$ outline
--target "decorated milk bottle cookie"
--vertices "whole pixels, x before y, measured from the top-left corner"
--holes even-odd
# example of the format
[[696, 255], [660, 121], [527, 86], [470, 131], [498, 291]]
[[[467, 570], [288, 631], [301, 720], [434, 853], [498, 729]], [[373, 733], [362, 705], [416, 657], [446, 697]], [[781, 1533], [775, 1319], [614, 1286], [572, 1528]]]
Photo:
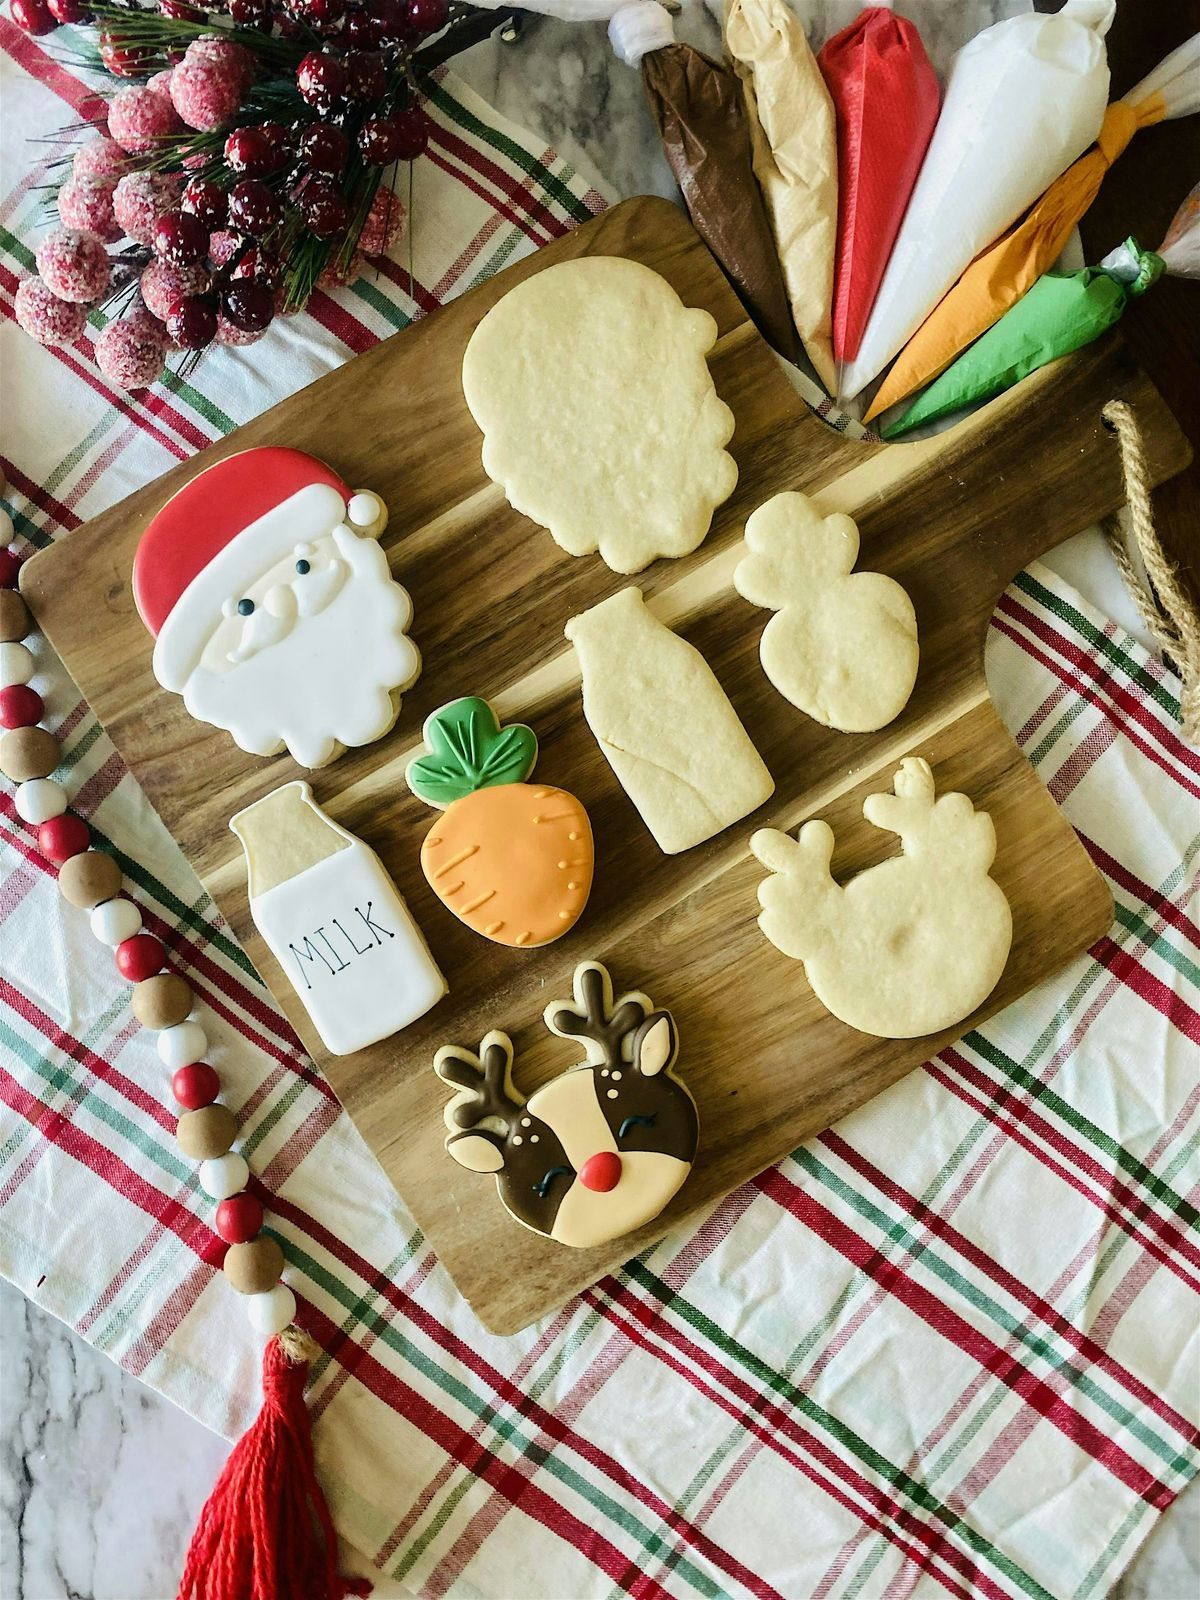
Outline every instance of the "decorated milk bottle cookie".
[[525, 724], [501, 725], [489, 703], [477, 697], [462, 697], [430, 715], [423, 728], [427, 752], [410, 763], [405, 777], [415, 795], [443, 812], [427, 833], [421, 852], [422, 869], [438, 897], [464, 924], [495, 942], [524, 949], [544, 945], [562, 936], [575, 924], [587, 901], [593, 877], [593, 841], [588, 815], [574, 795], [551, 785], [528, 782], [539, 754], [536, 736]]
[[401, 694], [420, 674], [420, 654], [407, 633], [413, 610], [408, 592], [393, 580], [378, 539], [387, 523], [387, 511], [377, 495], [352, 492], [328, 466], [297, 450], [271, 447], [240, 452], [203, 471], [170, 499], [143, 533], [134, 559], [133, 584], [138, 611], [154, 638], [153, 670], [162, 687], [182, 695], [191, 717], [229, 731], [242, 750], [265, 757], [287, 748], [298, 765], [316, 769], [348, 747], [362, 746], [384, 736], [397, 718]]
[[332, 820], [316, 803], [308, 783], [294, 780], [235, 815], [229, 825], [242, 843], [248, 866], [250, 910], [255, 923], [308, 1012], [327, 1049], [345, 1056], [393, 1034], [427, 1012], [447, 991], [447, 985], [405, 903], [376, 854], [364, 842]]

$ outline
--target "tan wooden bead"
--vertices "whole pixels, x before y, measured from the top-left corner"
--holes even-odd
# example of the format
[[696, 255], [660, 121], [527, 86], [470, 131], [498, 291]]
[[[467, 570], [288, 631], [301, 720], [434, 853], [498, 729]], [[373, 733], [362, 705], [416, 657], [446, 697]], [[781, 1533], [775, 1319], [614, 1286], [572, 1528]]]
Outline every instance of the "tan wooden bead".
[[160, 973], [136, 984], [133, 989], [131, 1004], [135, 1017], [146, 1027], [159, 1030], [174, 1026], [187, 1018], [194, 1005], [192, 992], [185, 979], [175, 973]]
[[215, 1102], [201, 1108], [184, 1113], [177, 1121], [176, 1136], [181, 1151], [192, 1160], [203, 1161], [217, 1158], [230, 1150], [237, 1135], [238, 1124], [234, 1113], [225, 1105]]
[[247, 1295], [267, 1292], [279, 1281], [285, 1265], [283, 1252], [277, 1240], [268, 1234], [261, 1233], [254, 1239], [245, 1243], [231, 1245], [224, 1256], [223, 1269], [232, 1288], [238, 1293]]
[[50, 775], [59, 764], [60, 754], [56, 739], [48, 730], [34, 725], [10, 730], [0, 735], [0, 768], [9, 778], [18, 783]]
[[25, 638], [32, 629], [32, 620], [26, 604], [22, 596], [16, 590], [0, 590], [0, 642], [17, 642]]
[[69, 858], [60, 868], [58, 880], [61, 893], [72, 905], [89, 910], [116, 895], [121, 888], [122, 874], [119, 865], [111, 855], [95, 850], [90, 850]]

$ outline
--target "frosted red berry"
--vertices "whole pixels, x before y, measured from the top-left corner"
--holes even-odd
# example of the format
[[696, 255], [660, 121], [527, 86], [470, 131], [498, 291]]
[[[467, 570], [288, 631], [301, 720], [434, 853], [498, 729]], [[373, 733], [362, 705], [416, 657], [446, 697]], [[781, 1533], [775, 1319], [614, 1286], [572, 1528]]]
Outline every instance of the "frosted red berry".
[[345, 19], [341, 34], [342, 40], [348, 45], [359, 48], [372, 49], [378, 46], [383, 40], [384, 35], [377, 19], [371, 16], [362, 8], [351, 12]]
[[141, 982], [161, 971], [166, 959], [166, 952], [158, 937], [143, 932], [130, 937], [116, 947], [115, 958], [117, 969], [121, 976], [133, 983]]
[[202, 298], [195, 296], [177, 298], [169, 307], [166, 319], [166, 331], [176, 345], [184, 348], [201, 349], [212, 343], [216, 334], [216, 312], [213, 306]]
[[221, 301], [221, 311], [226, 321], [243, 332], [260, 332], [266, 329], [274, 316], [274, 294], [271, 284], [262, 278], [249, 277], [236, 279], [225, 289]]
[[376, 194], [366, 217], [358, 242], [359, 249], [367, 256], [376, 256], [388, 253], [401, 234], [406, 218], [405, 208], [399, 199], [389, 188], [381, 186]]
[[72, 174], [75, 178], [112, 176], [117, 179], [127, 170], [130, 164], [126, 154], [113, 139], [100, 135], [79, 146], [74, 153], [72, 164]]
[[202, 9], [188, 3], [184, 0], [159, 0], [158, 9], [163, 16], [175, 20], [194, 22], [199, 22], [204, 19], [205, 13]]
[[96, 177], [72, 177], [60, 188], [57, 198], [57, 207], [60, 219], [69, 228], [93, 232], [106, 243], [113, 243], [122, 238], [124, 230], [116, 220], [113, 207], [113, 197], [117, 179], [111, 175]]
[[108, 287], [110, 271], [109, 259], [102, 240], [92, 232], [60, 227], [44, 237], [37, 246], [35, 257], [40, 275], [50, 290], [62, 300], [84, 304], [93, 302], [100, 298]]
[[244, 27], [262, 28], [267, 24], [271, 16], [272, 8], [269, 0], [230, 0], [228, 9], [230, 17], [236, 25]]
[[448, 0], [407, 0], [405, 11], [406, 20], [410, 29], [419, 36], [425, 36], [438, 32], [447, 25], [449, 14]]
[[426, 114], [420, 107], [412, 106], [394, 114], [391, 120], [399, 141], [397, 160], [415, 160], [427, 149], [430, 133], [430, 123]]
[[254, 330], [242, 329], [227, 320], [223, 313], [218, 310], [215, 342], [221, 345], [238, 348], [253, 345], [265, 336], [266, 328]]
[[47, 9], [60, 25], [79, 25], [90, 20], [92, 13], [89, 7], [77, 0], [46, 0]]
[[387, 78], [383, 58], [375, 52], [361, 50], [352, 50], [344, 57], [347, 74], [346, 94], [350, 100], [363, 105], [376, 105], [382, 100], [387, 86]]
[[349, 220], [349, 207], [342, 195], [329, 179], [315, 178], [307, 182], [300, 198], [300, 207], [307, 227], [318, 239], [330, 238], [344, 230]]
[[10, 11], [13, 22], [26, 33], [35, 36], [42, 36], [53, 31], [59, 25], [43, 0], [11, 0]]
[[238, 235], [227, 229], [221, 229], [214, 232], [209, 238], [209, 259], [215, 268], [219, 268], [226, 265], [237, 256], [244, 246], [244, 242]]
[[53, 864], [60, 866], [72, 857], [87, 850], [90, 843], [90, 829], [83, 819], [70, 812], [65, 812], [39, 825], [37, 833], [38, 850]]
[[[14, 314], [19, 325], [40, 344], [52, 349], [72, 344], [83, 333], [87, 318], [87, 305], [63, 300], [39, 277], [29, 277], [19, 282], [14, 301]], [[5, 553], [0, 552], [0, 562]]]
[[[0, 689], [0, 727], [12, 729], [34, 725], [40, 721], [44, 713], [44, 704], [41, 696], [28, 685], [19, 684]], [[0, 554], [0, 562], [8, 552], [3, 550]]]
[[270, 189], [259, 179], [244, 179], [233, 188], [229, 197], [229, 223], [231, 228], [250, 237], [261, 237], [270, 232], [279, 222], [282, 214], [279, 202]]
[[165, 330], [149, 311], [140, 307], [108, 325], [96, 340], [95, 357], [97, 365], [110, 382], [125, 390], [139, 389], [152, 384], [161, 374], [168, 345]]
[[349, 139], [344, 131], [329, 124], [317, 122], [305, 129], [299, 138], [299, 154], [304, 165], [313, 171], [334, 175], [341, 173], [349, 157], [350, 146]]
[[165, 322], [174, 302], [180, 299], [205, 293], [210, 288], [211, 276], [206, 264], [202, 262], [181, 268], [156, 260], [150, 263], [142, 272], [139, 285], [143, 301], [149, 311], [160, 321]]
[[226, 191], [220, 184], [208, 179], [192, 178], [184, 186], [180, 203], [183, 210], [198, 217], [205, 227], [211, 231], [221, 229], [227, 217], [228, 199]]
[[164, 143], [180, 131], [180, 123], [169, 97], [147, 86], [131, 86], [119, 90], [109, 104], [108, 127], [110, 136], [122, 148], [131, 154], [147, 154], [163, 147]]
[[235, 129], [225, 141], [224, 154], [226, 163], [232, 171], [252, 177], [262, 176], [277, 170], [285, 164], [287, 159], [286, 132], [281, 126], [271, 123]]
[[264, 1214], [261, 1202], [247, 1191], [242, 1192], [218, 1203], [215, 1218], [216, 1230], [220, 1238], [230, 1244], [244, 1243], [254, 1238], [263, 1226]]
[[243, 72], [218, 60], [192, 56], [190, 46], [189, 53], [173, 71], [170, 86], [170, 98], [179, 116], [187, 126], [198, 131], [214, 131], [232, 121], [240, 106], [245, 86]]
[[310, 52], [299, 63], [296, 74], [297, 87], [302, 98], [308, 104], [319, 108], [330, 106], [345, 95], [348, 83], [348, 72], [343, 60], [326, 52]]
[[219, 1076], [211, 1065], [203, 1061], [198, 1061], [177, 1069], [172, 1078], [172, 1093], [178, 1104], [187, 1110], [195, 1110], [212, 1103], [220, 1092]]
[[173, 266], [190, 266], [204, 259], [207, 253], [209, 231], [198, 217], [179, 208], [164, 213], [156, 223], [151, 243], [157, 257]]
[[113, 197], [114, 213], [117, 221], [131, 239], [140, 244], [150, 245], [158, 220], [166, 213], [178, 206], [179, 180], [171, 175], [138, 171], [124, 175], [118, 182]]
[[143, 72], [151, 55], [122, 35], [107, 28], [100, 28], [98, 36], [99, 52], [104, 66], [112, 75], [120, 77], [136, 77]]
[[288, 10], [315, 31], [324, 32], [332, 30], [344, 15], [346, 8], [343, 0], [288, 0]]

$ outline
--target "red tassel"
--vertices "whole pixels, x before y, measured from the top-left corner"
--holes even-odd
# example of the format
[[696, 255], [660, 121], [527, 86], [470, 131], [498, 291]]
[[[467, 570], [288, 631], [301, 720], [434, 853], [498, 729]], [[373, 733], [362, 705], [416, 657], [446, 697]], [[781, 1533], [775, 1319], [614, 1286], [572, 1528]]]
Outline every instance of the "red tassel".
[[176, 1600], [339, 1600], [372, 1592], [368, 1580], [338, 1576], [336, 1534], [316, 1476], [310, 1420], [304, 1397], [309, 1362], [317, 1347], [294, 1326], [267, 1343], [263, 1359], [263, 1402], [259, 1417], [234, 1448], [200, 1517], [189, 1550]]

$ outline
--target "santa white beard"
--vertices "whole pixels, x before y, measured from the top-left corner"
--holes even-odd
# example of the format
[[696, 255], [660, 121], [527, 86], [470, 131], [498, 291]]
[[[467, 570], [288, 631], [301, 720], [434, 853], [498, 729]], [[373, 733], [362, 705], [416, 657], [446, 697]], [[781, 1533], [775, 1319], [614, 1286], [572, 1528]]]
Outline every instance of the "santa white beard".
[[197, 664], [184, 685], [184, 702], [192, 717], [228, 731], [244, 751], [265, 757], [286, 747], [298, 765], [313, 769], [331, 760], [340, 746], [357, 747], [385, 735], [396, 719], [400, 691], [413, 684], [420, 671], [420, 654], [405, 632], [413, 611], [407, 591], [392, 580], [384, 553], [376, 542], [340, 527], [333, 538], [350, 572], [333, 600], [316, 614], [299, 618], [286, 635], [219, 673]]

